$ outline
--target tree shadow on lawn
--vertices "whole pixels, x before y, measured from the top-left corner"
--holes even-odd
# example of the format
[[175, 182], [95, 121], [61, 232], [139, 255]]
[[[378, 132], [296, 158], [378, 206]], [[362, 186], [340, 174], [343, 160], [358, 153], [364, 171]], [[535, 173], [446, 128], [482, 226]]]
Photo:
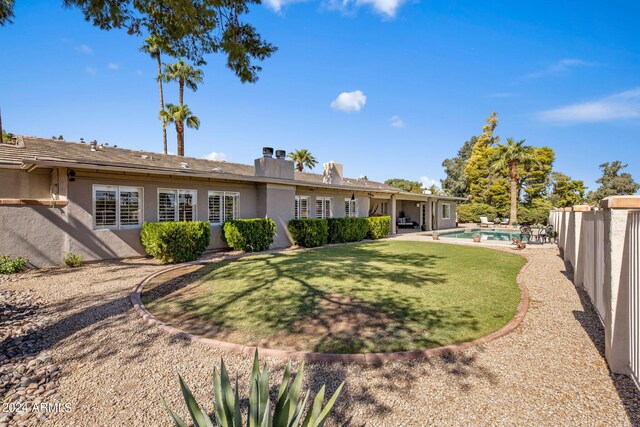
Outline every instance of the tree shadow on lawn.
[[[465, 329], [468, 333], [480, 330], [479, 322], [469, 310], [450, 305], [445, 309], [426, 307], [415, 293], [426, 287], [446, 285], [447, 275], [435, 270], [443, 257], [435, 254], [407, 253], [386, 253], [369, 249], [365, 244], [331, 248], [329, 259], [325, 250], [308, 251], [302, 254], [267, 254], [214, 264], [189, 271], [166, 282], [148, 288], [143, 295], [144, 303], [161, 300], [178, 304], [180, 314], [173, 313], [168, 320], [200, 335], [267, 347], [326, 352], [353, 353], [368, 351], [394, 351], [435, 347], [451, 343], [451, 338], [434, 336], [431, 332]], [[252, 337], [250, 333], [240, 331], [237, 324], [246, 320], [255, 323], [267, 330], [268, 339]], [[229, 289], [211, 296], [210, 280], [240, 280], [238, 290]], [[324, 284], [318, 286], [318, 280], [325, 280]], [[188, 293], [181, 293], [188, 286]], [[236, 303], [242, 301], [240, 309]]]

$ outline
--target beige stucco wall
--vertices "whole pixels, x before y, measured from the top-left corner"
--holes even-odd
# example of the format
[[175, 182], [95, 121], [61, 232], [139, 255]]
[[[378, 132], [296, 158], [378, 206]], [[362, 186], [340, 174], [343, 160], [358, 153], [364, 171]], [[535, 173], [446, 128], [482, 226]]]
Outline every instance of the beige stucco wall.
[[258, 193], [255, 198], [261, 202], [258, 209], [258, 216], [271, 218], [276, 224], [277, 228], [272, 248], [278, 248], [291, 246], [293, 241], [288, 232], [287, 227], [289, 221], [294, 218], [294, 210], [295, 186], [275, 184], [263, 184], [258, 187]]
[[[436, 203], [437, 209], [437, 229], [444, 229], [455, 228], [456, 224], [456, 203], [452, 201], [439, 201]], [[443, 219], [442, 214], [442, 205], [446, 205], [446, 204], [450, 205], [450, 219]]]
[[23, 199], [46, 199], [50, 198], [51, 184], [51, 169], [36, 169], [31, 172], [20, 169], [0, 169], [0, 198]]

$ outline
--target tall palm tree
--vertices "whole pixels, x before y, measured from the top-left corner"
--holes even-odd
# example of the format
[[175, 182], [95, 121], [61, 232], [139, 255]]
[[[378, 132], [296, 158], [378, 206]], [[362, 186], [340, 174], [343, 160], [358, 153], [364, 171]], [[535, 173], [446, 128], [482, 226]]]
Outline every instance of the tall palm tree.
[[306, 149], [300, 149], [293, 152], [289, 153], [289, 157], [296, 163], [296, 167], [298, 171], [302, 172], [305, 166], [310, 169], [311, 169], [317, 165], [317, 161], [313, 155]]
[[[162, 110], [164, 107], [163, 86], [161, 53], [165, 46], [164, 42], [159, 36], [151, 35], [145, 39], [144, 43], [140, 50], [148, 54], [157, 61], [157, 79], [159, 90], [160, 105]], [[163, 133], [163, 146], [164, 154], [167, 154], [167, 132], [166, 130], [167, 122], [161, 117]]]
[[186, 63], [182, 59], [177, 62], [170, 64], [165, 64], [163, 77], [166, 82], [177, 81], [179, 85], [179, 105], [184, 105], [183, 98], [185, 85], [191, 90], [196, 91], [199, 84], [203, 82], [203, 74], [202, 70], [197, 69]]
[[191, 111], [187, 105], [182, 105], [166, 104], [165, 108], [160, 112], [160, 116], [168, 123], [173, 123], [175, 124], [177, 139], [177, 152], [178, 156], [184, 156], [184, 141], [185, 125], [190, 128], [199, 129], [200, 123], [200, 119], [193, 115]]
[[517, 208], [519, 177], [519, 167], [530, 168], [535, 162], [533, 155], [533, 147], [524, 145], [525, 140], [515, 142], [513, 138], [508, 138], [506, 144], [495, 146], [495, 156], [493, 162], [493, 169], [497, 172], [508, 168], [508, 173], [510, 180], [510, 224], [517, 222]]

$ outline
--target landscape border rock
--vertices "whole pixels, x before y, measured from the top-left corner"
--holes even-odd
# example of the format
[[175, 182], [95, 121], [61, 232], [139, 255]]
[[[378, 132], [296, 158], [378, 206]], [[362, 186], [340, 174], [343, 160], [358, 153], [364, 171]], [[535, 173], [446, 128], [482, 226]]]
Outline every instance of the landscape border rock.
[[[529, 293], [524, 283], [524, 275], [531, 262], [529, 258], [519, 272], [516, 280], [520, 290], [520, 299], [515, 316], [508, 323], [498, 330], [486, 336], [467, 342], [427, 349], [394, 352], [372, 353], [360, 353], [346, 354], [280, 350], [246, 345], [217, 340], [189, 333], [164, 323], [148, 311], [142, 302], [141, 295], [144, 285], [154, 278], [165, 273], [188, 266], [197, 265], [204, 265], [237, 259], [247, 256], [255, 255], [255, 252], [246, 254], [235, 254], [213, 259], [184, 263], [163, 269], [147, 276], [135, 286], [130, 296], [134, 309], [151, 325], [157, 327], [173, 336], [186, 339], [220, 349], [239, 354], [253, 355], [257, 349], [261, 355], [282, 359], [288, 359], [313, 362], [353, 362], [361, 364], [375, 364], [384, 362], [403, 361], [441, 356], [452, 353], [483, 345], [502, 337], [517, 329], [524, 319], [529, 306]], [[277, 253], [282, 251], [274, 250], [267, 253]]]

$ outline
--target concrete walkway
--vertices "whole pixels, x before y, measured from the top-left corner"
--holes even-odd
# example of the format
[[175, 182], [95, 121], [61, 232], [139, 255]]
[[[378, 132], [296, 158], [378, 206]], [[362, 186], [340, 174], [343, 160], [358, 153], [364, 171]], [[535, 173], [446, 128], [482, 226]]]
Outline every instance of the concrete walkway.
[[[331, 393], [343, 379], [347, 385], [329, 425], [377, 426], [470, 425], [585, 425], [640, 425], [640, 395], [629, 378], [610, 374], [602, 356], [603, 332], [599, 321], [583, 292], [574, 288], [555, 247], [521, 251], [533, 261], [528, 270], [526, 283], [531, 295], [531, 306], [523, 323], [515, 332], [479, 348], [427, 360], [388, 363], [381, 366], [362, 366], [351, 364], [308, 364], [304, 386], [317, 390], [325, 381]], [[136, 283], [148, 274], [163, 267], [153, 261], [137, 260], [110, 264], [101, 264], [74, 270], [58, 270], [29, 273], [17, 281], [2, 285], [4, 289], [31, 290], [48, 301], [46, 310], [51, 322], [43, 332], [45, 349], [51, 353], [61, 372], [59, 392], [62, 402], [71, 404], [71, 411], [51, 415], [43, 425], [159, 426], [172, 425], [160, 402], [161, 395], [183, 416], [187, 417], [176, 378], [176, 371], [182, 373], [197, 398], [208, 410], [212, 409], [211, 374], [222, 355], [232, 376], [239, 371], [244, 396], [252, 359], [171, 337], [149, 326], [132, 310], [128, 295]], [[282, 372], [284, 362], [265, 359], [272, 371], [271, 383], [274, 387]]]

